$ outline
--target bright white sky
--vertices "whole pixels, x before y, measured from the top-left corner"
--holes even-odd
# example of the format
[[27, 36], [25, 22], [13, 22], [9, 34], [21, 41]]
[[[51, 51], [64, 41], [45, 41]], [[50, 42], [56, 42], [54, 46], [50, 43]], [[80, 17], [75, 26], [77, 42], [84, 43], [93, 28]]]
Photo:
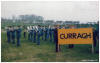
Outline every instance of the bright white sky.
[[2, 1], [1, 4], [1, 15], [2, 17], [11, 18], [13, 14], [14, 15], [16, 16], [20, 15], [29, 14], [34, 14], [39, 16], [43, 16], [45, 18], [43, 19], [56, 20], [54, 21], [59, 20], [64, 20], [62, 21], [66, 20], [70, 20], [77, 21], [77, 20], [81, 22], [85, 22], [89, 21], [89, 22], [91, 21], [92, 22], [96, 21], [95, 22], [99, 20], [99, 2], [97, 1], [32, 1], [26, 2], [28, 1], [24, 2], [26, 1], [18, 1], [20, 2], [16, 1]]

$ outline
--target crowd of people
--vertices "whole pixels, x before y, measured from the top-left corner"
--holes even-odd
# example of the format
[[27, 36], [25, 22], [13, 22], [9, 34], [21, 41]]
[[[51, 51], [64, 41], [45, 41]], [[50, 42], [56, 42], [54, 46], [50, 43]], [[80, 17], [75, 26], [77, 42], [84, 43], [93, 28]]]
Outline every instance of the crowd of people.
[[[7, 41], [8, 43], [12, 43], [15, 44], [17, 42], [17, 46], [20, 46], [20, 40], [22, 34], [26, 40], [27, 39], [32, 42], [37, 43], [37, 45], [40, 45], [40, 41], [41, 39], [45, 41], [50, 40], [50, 42], [56, 42], [54, 41], [55, 39], [54, 40], [55, 36], [54, 32], [55, 28], [50, 26], [43, 26], [37, 25], [39, 26], [30, 26], [24, 27], [20, 26], [14, 27], [16, 26], [10, 26], [6, 27], [7, 33]], [[21, 33], [24, 32], [23, 34]], [[28, 36], [27, 37], [27, 35], [28, 35]], [[18, 41], [16, 41], [16, 40], [17, 40]]]
[[[7, 33], [7, 39], [8, 43], [13, 43], [13, 44], [17, 43], [17, 46], [20, 46], [20, 41], [21, 43], [20, 39], [22, 34], [24, 37], [24, 38], [32, 42], [38, 44], [36, 45], [40, 45], [41, 40], [47, 41], [48, 39], [50, 42], [54, 42], [54, 44], [57, 40], [57, 38], [56, 33], [57, 35], [56, 31], [55, 33], [56, 29], [63, 29], [72, 28], [76, 28], [78, 27], [74, 25], [64, 26], [57, 26], [59, 25], [51, 26], [42, 26], [39, 25], [35, 26], [26, 26], [28, 27], [20, 26], [15, 26], [17, 27], [13, 26], [10, 26], [6, 27]], [[93, 34], [94, 46], [96, 46], [97, 39], [98, 41], [99, 39], [99, 28], [97, 29], [93, 28]], [[74, 46], [72, 43], [70, 46], [69, 44], [69, 48], [73, 48]], [[23, 31], [23, 34], [22, 33]]]
[[21, 31], [22, 31], [20, 27], [20, 26], [15, 27], [13, 26], [8, 26], [7, 28], [6, 26], [7, 34], [7, 39], [8, 43], [13, 42], [11, 43], [15, 44], [15, 40], [17, 40], [17, 46], [21, 46], [20, 45]]
[[33, 41], [31, 42], [36, 42], [38, 46], [39, 44], [40, 46], [40, 38], [45, 41], [49, 40], [50, 38], [50, 42], [51, 42], [55, 41], [53, 40], [54, 36], [54, 28], [49, 26], [50, 27], [44, 26], [46, 27], [42, 26], [38, 25], [39, 26], [28, 26], [26, 30], [25, 28], [24, 31], [24, 37], [26, 37], [26, 31], [27, 29], [28, 35], [28, 40]]

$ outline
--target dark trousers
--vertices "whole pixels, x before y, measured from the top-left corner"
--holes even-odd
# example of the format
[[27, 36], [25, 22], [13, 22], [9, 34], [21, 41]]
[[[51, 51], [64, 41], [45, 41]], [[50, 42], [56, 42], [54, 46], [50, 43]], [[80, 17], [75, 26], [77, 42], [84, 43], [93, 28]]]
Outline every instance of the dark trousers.
[[10, 35], [7, 35], [7, 40], [9, 44], [11, 41]]
[[30, 39], [33, 43], [33, 34], [30, 34]]
[[44, 37], [42, 33], [42, 40], [44, 40]]
[[31, 34], [29, 32], [28, 36], [28, 40], [31, 40]]
[[40, 45], [40, 35], [38, 35], [37, 40], [37, 45]]
[[69, 48], [73, 48], [75, 46], [73, 44], [69, 44]]
[[50, 41], [52, 41], [52, 34], [50, 34]]
[[18, 36], [17, 41], [17, 46], [20, 46], [20, 38]]
[[47, 39], [47, 31], [45, 34], [45, 42]]
[[34, 34], [34, 42], [36, 42], [36, 34]]
[[26, 32], [24, 32], [24, 38], [26, 38]]
[[93, 37], [93, 41], [94, 45], [93, 43], [94, 47], [96, 47], [96, 41], [97, 43], [96, 38], [97, 37]]
[[15, 37], [12, 38], [12, 43], [15, 44]]

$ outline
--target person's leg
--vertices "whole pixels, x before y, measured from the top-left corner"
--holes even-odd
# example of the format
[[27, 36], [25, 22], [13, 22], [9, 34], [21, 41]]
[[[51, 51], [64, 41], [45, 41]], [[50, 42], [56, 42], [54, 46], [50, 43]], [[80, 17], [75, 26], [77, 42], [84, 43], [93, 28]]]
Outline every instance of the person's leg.
[[30, 40], [30, 34], [28, 32], [28, 40]]
[[93, 37], [94, 48], [95, 46], [96, 48], [96, 37]]
[[36, 42], [36, 34], [34, 34], [34, 42]]
[[10, 36], [7, 36], [7, 40], [9, 44], [10, 42]]
[[75, 46], [73, 44], [69, 44], [69, 48], [73, 48]]
[[37, 38], [38, 40], [37, 41], [37, 45], [40, 45], [40, 37], [39, 34]]
[[32, 41], [32, 34], [30, 34], [30, 41]]
[[42, 34], [42, 41], [43, 39], [43, 32]]
[[33, 42], [34, 42], [33, 37], [33, 33], [31, 37], [32, 41]]
[[56, 39], [55, 38], [55, 34], [53, 34], [54, 42], [54, 44]]
[[29, 32], [29, 40], [31, 40], [31, 34]]
[[24, 33], [24, 39], [25, 37], [25, 31]]
[[17, 38], [17, 46], [20, 46], [20, 40], [21, 39]]
[[45, 42], [47, 38], [47, 33], [45, 33]]
[[25, 39], [26, 37], [26, 31], [25, 33]]
[[52, 41], [52, 35], [50, 33], [50, 41]]
[[11, 43], [15, 44], [15, 37], [13, 37], [13, 42]]

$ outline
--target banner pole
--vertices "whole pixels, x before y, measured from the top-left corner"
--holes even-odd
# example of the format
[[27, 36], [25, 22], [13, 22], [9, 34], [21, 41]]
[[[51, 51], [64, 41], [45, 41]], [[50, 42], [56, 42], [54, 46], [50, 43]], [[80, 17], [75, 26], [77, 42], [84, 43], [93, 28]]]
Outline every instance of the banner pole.
[[58, 39], [58, 31], [56, 27], [55, 31], [55, 35], [56, 47], [56, 52], [59, 52], [59, 48]]
[[94, 54], [94, 45], [92, 43], [92, 54]]

